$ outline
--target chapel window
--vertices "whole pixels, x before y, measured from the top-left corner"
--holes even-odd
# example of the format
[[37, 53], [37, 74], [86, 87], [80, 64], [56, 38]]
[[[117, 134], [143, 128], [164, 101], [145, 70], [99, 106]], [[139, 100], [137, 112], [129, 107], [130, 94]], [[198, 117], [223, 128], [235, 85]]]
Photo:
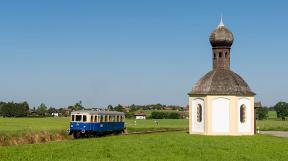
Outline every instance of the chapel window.
[[199, 103], [197, 106], [197, 122], [202, 122], [202, 107]]
[[240, 121], [241, 123], [245, 123], [246, 119], [246, 107], [244, 104], [240, 106]]

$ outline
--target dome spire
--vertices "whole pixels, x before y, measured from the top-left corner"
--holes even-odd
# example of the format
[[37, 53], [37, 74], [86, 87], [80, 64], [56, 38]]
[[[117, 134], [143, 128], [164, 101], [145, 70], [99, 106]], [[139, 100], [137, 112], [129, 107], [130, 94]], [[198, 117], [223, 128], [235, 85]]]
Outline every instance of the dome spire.
[[223, 17], [221, 13], [221, 18], [219, 25], [217, 26], [220, 27], [224, 27], [223, 18], [222, 17]]

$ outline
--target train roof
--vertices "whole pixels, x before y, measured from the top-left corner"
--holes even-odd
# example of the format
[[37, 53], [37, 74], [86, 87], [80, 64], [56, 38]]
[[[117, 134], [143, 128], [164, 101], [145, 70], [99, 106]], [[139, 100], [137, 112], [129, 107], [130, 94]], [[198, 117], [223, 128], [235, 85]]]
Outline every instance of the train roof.
[[73, 111], [72, 110], [71, 115], [80, 114], [96, 115], [126, 115], [122, 112], [112, 111], [103, 111], [87, 110], [80, 110], [78, 111]]

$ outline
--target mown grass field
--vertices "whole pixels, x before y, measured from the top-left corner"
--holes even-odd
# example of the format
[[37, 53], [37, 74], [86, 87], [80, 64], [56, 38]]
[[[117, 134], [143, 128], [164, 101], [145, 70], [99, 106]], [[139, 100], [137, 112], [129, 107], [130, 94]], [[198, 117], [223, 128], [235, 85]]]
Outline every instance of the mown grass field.
[[216, 137], [208, 136], [189, 135], [184, 132], [170, 132], [166, 133], [150, 134], [139, 135], [117, 136], [88, 139], [73, 140], [57, 142], [51, 142], [43, 144], [29, 144], [16, 146], [0, 147], [0, 160], [3, 161], [53, 161], [86, 161], [90, 160], [113, 161], [136, 161], [134, 160], [173, 161], [204, 160], [211, 161], [287, 161], [288, 155], [288, 139], [262, 135], [237, 137], [226, 137], [220, 136]]
[[[0, 161], [14, 161], [18, 160], [29, 161], [58, 161], [78, 161], [99, 160], [103, 161], [108, 160], [114, 161], [145, 160], [155, 160], [159, 161], [163, 160], [167, 161], [172, 160], [174, 161], [191, 160], [242, 161], [250, 161], [274, 161], [286, 161], [288, 157], [288, 138], [281, 138], [270, 136], [261, 135], [236, 137], [226, 136], [207, 136], [189, 135], [185, 132], [165, 132], [165, 133], [119, 136], [74, 140], [67, 140], [55, 142], [50, 142], [42, 144], [28, 144], [13, 146], [0, 146]], [[0, 135], [18, 135], [25, 132], [42, 131], [67, 130], [69, 123], [69, 118], [0, 118]], [[160, 129], [184, 129], [188, 127], [188, 120], [140, 120], [126, 119], [126, 125], [129, 130], [136, 131]], [[257, 122], [257, 126], [267, 130], [288, 130], [288, 121], [266, 120]]]
[[[48, 131], [54, 131], [65, 130], [70, 127], [69, 126], [69, 118], [62, 117], [56, 118], [51, 117], [45, 118], [4, 118], [0, 117], [0, 136], [3, 135], [18, 135], [29, 132]], [[128, 131], [137, 131], [161, 129], [176, 129], [183, 128], [183, 129], [188, 127], [188, 120], [184, 119], [179, 119], [173, 120], [167, 119], [159, 120], [142, 120], [126, 119], [126, 126], [128, 129]], [[159, 122], [157, 124], [155, 121]]]
[[69, 119], [64, 117], [55, 118], [51, 117], [43, 118], [4, 118], [0, 117], [0, 135], [7, 134], [7, 135], [20, 134], [28, 132], [41, 131], [46, 131], [63, 130], [68, 128], [69, 126]]
[[[0, 117], [0, 135], [17, 135], [29, 132], [46, 131], [53, 131], [66, 130], [69, 126], [69, 118], [60, 118], [62, 117], [56, 118], [51, 117], [45, 118], [4, 118]], [[172, 120], [174, 119], [152, 120], [142, 120], [126, 119], [126, 127], [131, 131], [155, 130], [156, 129], [183, 129], [188, 128], [188, 119], [178, 119]], [[283, 121], [275, 119], [271, 119], [269, 120], [257, 121], [257, 126], [262, 130], [287, 131], [288, 131], [288, 121]], [[157, 120], [158, 124], [155, 122]]]

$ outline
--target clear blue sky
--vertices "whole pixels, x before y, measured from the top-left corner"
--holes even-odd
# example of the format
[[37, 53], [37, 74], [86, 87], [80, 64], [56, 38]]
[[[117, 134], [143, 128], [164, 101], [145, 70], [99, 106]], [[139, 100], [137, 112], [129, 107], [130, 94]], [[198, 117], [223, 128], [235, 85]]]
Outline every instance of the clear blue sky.
[[210, 33], [218, 24], [222, 12], [225, 25], [233, 32], [235, 39], [231, 54], [231, 65], [233, 70], [243, 77], [257, 94], [256, 100], [261, 100], [263, 104], [270, 106], [281, 100], [288, 101], [288, 54], [287, 50], [288, 26], [288, 2], [264, 1], [215, 1], [152, 0], [134, 1], [121, 0], [89, 1], [69, 0], [65, 1], [57, 0], [38, 1], [21, 0], [17, 1], [12, 0], [0, 3], [0, 74], [0, 101], [28, 101], [31, 106], [37, 106], [42, 102], [49, 106], [61, 107], [73, 104], [81, 99], [85, 106], [104, 107], [110, 104], [147, 104], [158, 103], [180, 105], [186, 105], [188, 101], [187, 93], [191, 90], [193, 84], [211, 69], [211, 49], [208, 39]]

